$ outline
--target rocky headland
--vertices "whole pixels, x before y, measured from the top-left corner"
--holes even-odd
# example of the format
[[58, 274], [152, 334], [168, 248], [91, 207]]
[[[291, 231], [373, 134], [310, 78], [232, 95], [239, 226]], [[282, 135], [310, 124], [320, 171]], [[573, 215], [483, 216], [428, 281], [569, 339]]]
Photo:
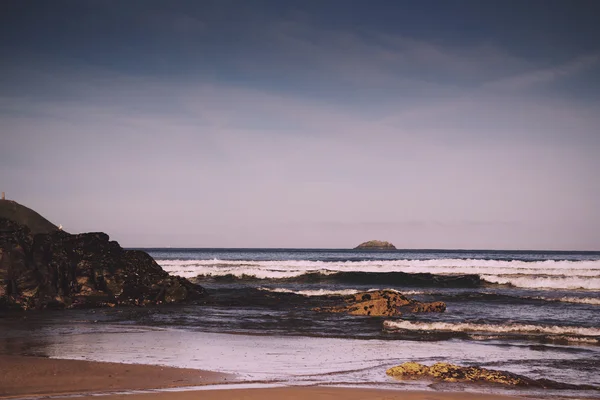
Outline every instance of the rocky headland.
[[111, 241], [107, 234], [99, 232], [93, 233], [71, 234], [63, 231], [35, 212], [13, 201], [0, 200], [0, 308], [35, 309], [56, 308], [99, 307], [121, 305], [143, 305], [180, 302], [203, 299], [206, 294], [205, 290], [183, 278], [169, 275], [145, 251], [125, 250], [115, 241]]
[[396, 250], [396, 247], [392, 244], [390, 242], [384, 241], [375, 240], [371, 240], [363, 243], [354, 248], [357, 250]]

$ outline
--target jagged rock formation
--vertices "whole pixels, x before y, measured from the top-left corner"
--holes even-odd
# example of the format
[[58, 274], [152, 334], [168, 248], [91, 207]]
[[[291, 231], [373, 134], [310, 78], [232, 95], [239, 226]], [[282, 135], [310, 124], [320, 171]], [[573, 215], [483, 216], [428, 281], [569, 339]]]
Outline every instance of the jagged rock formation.
[[386, 241], [372, 240], [360, 244], [354, 249], [361, 250], [395, 250], [396, 248], [394, 245]]
[[113, 306], [118, 305], [143, 305], [201, 299], [205, 294], [204, 289], [183, 278], [168, 275], [146, 252], [125, 250], [115, 241], [110, 241], [106, 233], [87, 233], [72, 235], [57, 229], [35, 234], [29, 227], [10, 219], [0, 217], [0, 306], [28, 309]]
[[409, 379], [430, 378], [441, 381], [450, 382], [473, 382], [499, 384], [513, 386], [523, 386], [543, 388], [596, 390], [596, 387], [588, 385], [576, 385], [563, 383], [545, 379], [533, 379], [520, 375], [504, 371], [494, 370], [490, 370], [479, 367], [464, 367], [442, 362], [436, 363], [430, 367], [414, 362], [407, 362], [398, 366], [390, 368], [386, 371], [386, 375], [401, 379]]
[[363, 292], [352, 295], [344, 296], [344, 304], [339, 306], [315, 308], [314, 311], [339, 313], [344, 312], [353, 315], [380, 316], [397, 316], [402, 314], [402, 312], [444, 312], [447, 307], [444, 302], [422, 303], [406, 297], [398, 292], [390, 290], [377, 290], [379, 291]]

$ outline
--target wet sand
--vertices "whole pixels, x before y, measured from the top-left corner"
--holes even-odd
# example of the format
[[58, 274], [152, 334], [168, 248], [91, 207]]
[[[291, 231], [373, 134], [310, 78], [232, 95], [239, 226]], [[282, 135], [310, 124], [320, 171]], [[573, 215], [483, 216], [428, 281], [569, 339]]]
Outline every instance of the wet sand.
[[285, 387], [281, 388], [251, 389], [212, 390], [191, 392], [146, 394], [134, 395], [118, 395], [101, 398], [107, 400], [166, 400], [170, 399], [179, 400], [277, 400], [281, 399], [292, 400], [308, 399], [313, 400], [444, 400], [515, 400], [517, 397], [500, 396], [484, 394], [462, 393], [416, 392], [389, 390], [323, 387]]
[[175, 368], [147, 365], [81, 361], [77, 360], [66, 360], [32, 357], [0, 355], [0, 397], [47, 394], [94, 392], [124, 390], [163, 388], [227, 383], [235, 379], [232, 375], [200, 370]]
[[368, 399], [397, 400], [514, 400], [514, 397], [485, 394], [461, 393], [417, 392], [353, 388], [313, 387], [285, 387], [250, 389], [213, 389], [197, 391], [164, 392], [133, 394], [106, 394], [111, 392], [191, 386], [233, 383], [237, 381], [234, 376], [208, 371], [133, 364], [126, 364], [53, 359], [34, 357], [0, 355], [0, 398], [4, 398], [68, 394], [83, 394], [77, 399], [99, 399], [91, 394], [105, 393], [100, 398], [106, 400], [126, 399], [131, 400], [193, 400], [198, 399], [207, 400], [244, 399], [248, 400], [300, 399], [323, 400], [343, 399], [350, 400]]

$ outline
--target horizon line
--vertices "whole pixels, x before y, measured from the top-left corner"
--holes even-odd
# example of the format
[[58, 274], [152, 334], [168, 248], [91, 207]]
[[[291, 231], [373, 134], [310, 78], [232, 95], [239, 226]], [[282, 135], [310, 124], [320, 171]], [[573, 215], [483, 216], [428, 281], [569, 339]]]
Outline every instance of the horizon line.
[[352, 248], [306, 247], [188, 247], [190, 246], [182, 247], [158, 247], [122, 246], [127, 250], [217, 250], [315, 250], [356, 251], [368, 253], [383, 252], [417, 252], [421, 251], [426, 252], [500, 252], [527, 253], [533, 252], [550, 253], [600, 253], [600, 250], [565, 250], [529, 249], [471, 249], [463, 248], [459, 249], [441, 248], [401, 248], [386, 250], [368, 250]]

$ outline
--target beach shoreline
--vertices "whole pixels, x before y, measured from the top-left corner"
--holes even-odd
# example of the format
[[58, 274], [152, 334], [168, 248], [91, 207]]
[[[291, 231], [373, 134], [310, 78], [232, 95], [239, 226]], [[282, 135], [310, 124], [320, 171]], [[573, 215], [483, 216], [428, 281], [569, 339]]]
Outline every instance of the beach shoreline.
[[[126, 306], [87, 309], [39, 310], [16, 313], [8, 312], [0, 316], [0, 354], [43, 358], [0, 359], [0, 396], [27, 396], [30, 400], [59, 393], [111, 396], [193, 396], [185, 393], [201, 389], [203, 398], [210, 392], [244, 390], [259, 399], [285, 389], [285, 398], [306, 397], [341, 398], [337, 388], [352, 388], [352, 395], [375, 398], [388, 389], [393, 394], [421, 393], [445, 398], [453, 392], [476, 393], [481, 399], [493, 395], [531, 398], [600, 399], [598, 364], [600, 332], [597, 322], [599, 290], [571, 289], [570, 271], [578, 271], [593, 286], [598, 275], [600, 254], [559, 256], [549, 253], [430, 252], [426, 254], [380, 252], [289, 250], [186, 249], [182, 250], [157, 250], [149, 254], [171, 275], [196, 275], [195, 281], [209, 293], [206, 303], [138, 307]], [[343, 294], [389, 290], [403, 294], [420, 303], [444, 302], [447, 312], [412, 314], [410, 310], [400, 310], [404, 315], [380, 317], [314, 311], [349, 300]], [[385, 371], [409, 361], [429, 366], [439, 362], [518, 375], [542, 385], [494, 385], [477, 382], [444, 382], [428, 379], [395, 380]], [[486, 284], [462, 280], [465, 275], [479, 279], [506, 274], [527, 274], [521, 287]], [[537, 288], [549, 282], [559, 287], [552, 290]], [[83, 365], [61, 359], [98, 362]], [[321, 388], [317, 395], [303, 391], [310, 388]], [[455, 271], [441, 280], [438, 273]], [[414, 282], [413, 277], [427, 277], [424, 281]]]
[[[422, 391], [318, 386], [293, 386], [263, 387], [269, 384], [257, 384], [257, 388], [239, 388], [239, 384], [252, 383], [238, 379], [233, 375], [210, 371], [139, 364], [131, 364], [59, 359], [25, 356], [0, 355], [0, 399], [8, 399], [67, 398], [76, 395], [78, 399], [100, 398], [107, 400], [127, 399], [134, 400], [163, 400], [170, 399], [183, 400], [204, 399], [208, 400], [237, 399], [301, 399], [310, 398], [314, 400], [331, 399], [444, 400], [503, 400], [518, 399], [518, 397], [486, 393]], [[198, 390], [200, 386], [206, 386], [206, 389]]]

